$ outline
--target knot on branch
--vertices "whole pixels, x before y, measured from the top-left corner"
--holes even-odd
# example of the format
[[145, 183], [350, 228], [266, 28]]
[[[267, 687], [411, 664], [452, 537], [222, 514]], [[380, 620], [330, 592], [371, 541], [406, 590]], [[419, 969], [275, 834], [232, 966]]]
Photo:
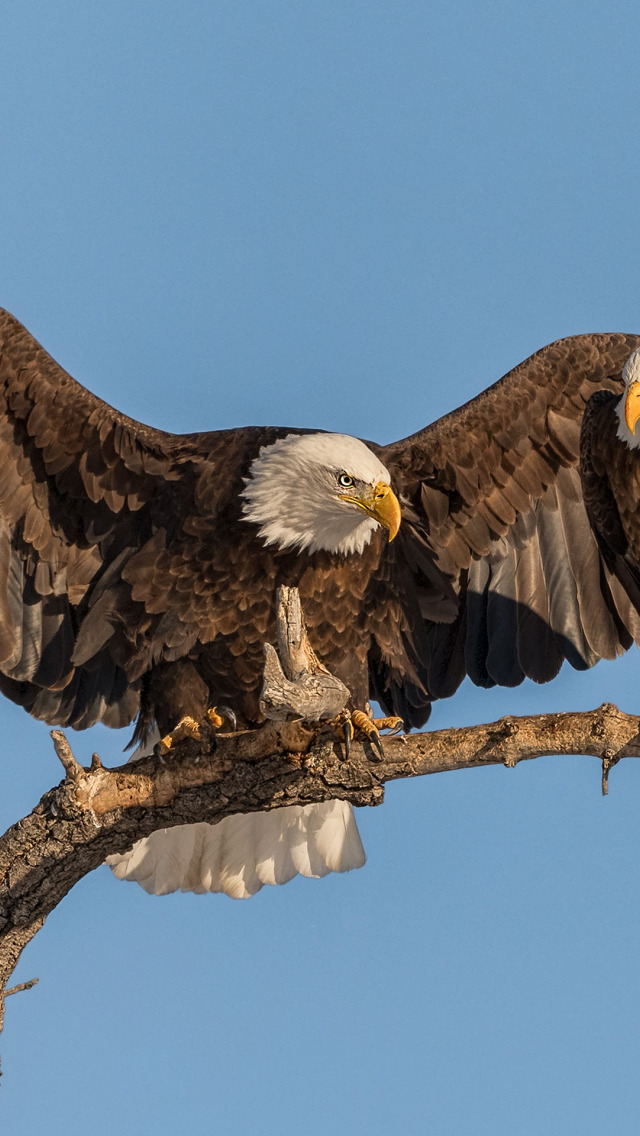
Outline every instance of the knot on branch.
[[518, 724], [513, 718], [503, 718], [500, 723], [500, 732], [503, 737], [512, 737], [516, 735], [518, 731]]
[[604, 738], [609, 736], [611, 732], [626, 715], [622, 715], [618, 708], [612, 703], [605, 702], [593, 712], [594, 716], [591, 728], [592, 736], [596, 738]]
[[511, 743], [516, 737], [519, 731], [519, 723], [515, 718], [505, 717], [498, 722], [490, 730], [489, 738], [484, 746], [478, 753], [477, 757], [483, 757], [487, 754], [493, 754], [506, 768], [513, 768], [517, 765], [519, 751], [517, 745]]

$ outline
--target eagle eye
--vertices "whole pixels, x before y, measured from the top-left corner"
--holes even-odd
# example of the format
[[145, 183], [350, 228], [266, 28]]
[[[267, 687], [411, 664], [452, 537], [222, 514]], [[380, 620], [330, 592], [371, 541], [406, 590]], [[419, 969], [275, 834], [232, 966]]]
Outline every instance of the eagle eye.
[[353, 488], [355, 483], [353, 478], [348, 474], [344, 472], [338, 475], [338, 483], [340, 487], [344, 489], [348, 489]]

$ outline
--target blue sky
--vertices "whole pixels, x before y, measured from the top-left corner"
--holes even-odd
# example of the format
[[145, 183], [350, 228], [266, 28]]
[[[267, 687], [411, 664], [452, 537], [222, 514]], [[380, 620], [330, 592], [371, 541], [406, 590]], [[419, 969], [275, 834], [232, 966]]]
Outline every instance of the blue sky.
[[[638, 7], [631, 3], [341, 3], [113, 1], [105, 4], [24, 2], [4, 5], [0, 54], [0, 299], [73, 375], [124, 412], [175, 432], [265, 422], [329, 428], [383, 441], [406, 435], [479, 391], [554, 337], [585, 331], [640, 330]], [[40, 976], [39, 987], [8, 1002], [1, 1092], [6, 1129], [14, 1135], [134, 1132], [159, 1136], [189, 1132], [343, 1134], [636, 1134], [639, 1122], [640, 1002], [640, 766], [630, 760], [612, 771], [609, 798], [601, 799], [599, 763], [577, 756], [390, 785], [384, 807], [358, 814], [370, 861], [362, 872], [266, 890], [245, 904], [214, 896], [151, 898], [100, 869], [74, 889], [24, 955], [15, 981]], [[592, 707], [607, 698], [637, 713], [640, 660], [635, 653], [584, 675], [567, 670], [549, 687], [483, 692], [467, 686], [433, 712], [433, 726], [490, 720], [503, 714]], [[28, 812], [60, 774], [44, 727], [3, 702], [2, 827]], [[78, 757], [117, 761], [125, 739], [101, 729], [72, 739]]]

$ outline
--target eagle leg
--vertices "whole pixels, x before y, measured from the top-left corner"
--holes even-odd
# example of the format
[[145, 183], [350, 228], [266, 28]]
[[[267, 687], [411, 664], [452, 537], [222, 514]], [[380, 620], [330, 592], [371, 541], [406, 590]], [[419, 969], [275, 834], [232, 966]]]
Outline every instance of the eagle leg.
[[197, 721], [188, 715], [184, 715], [180, 720], [175, 728], [169, 733], [164, 736], [158, 744], [158, 751], [163, 755], [169, 752], [175, 744], [187, 738], [201, 740], [201, 730]]
[[219, 729], [226, 721], [230, 724], [231, 730], [235, 732], [237, 728], [237, 719], [235, 714], [229, 707], [221, 706], [207, 709], [204, 720], [200, 725], [191, 715], [185, 715], [181, 718], [176, 727], [163, 737], [155, 748], [159, 756], [165, 756], [177, 743], [187, 739], [202, 740], [202, 726], [208, 726], [214, 729]]
[[379, 731], [386, 730], [390, 731], [388, 736], [395, 736], [401, 733], [404, 728], [404, 722], [402, 718], [397, 716], [387, 716], [380, 718], [376, 718], [370, 719]]
[[351, 745], [354, 735], [354, 728], [352, 722], [352, 715], [350, 711], [345, 708], [334, 717], [330, 719], [326, 722], [326, 726], [337, 735], [344, 744], [345, 756], [345, 760], [349, 759], [351, 749]]
[[380, 759], [384, 759], [384, 749], [380, 733], [381, 729], [389, 729], [393, 735], [398, 733], [403, 726], [403, 720], [395, 716], [376, 719], [370, 718], [364, 711], [356, 710], [351, 713], [351, 721], [356, 731], [364, 734], [372, 748], [376, 751]]
[[369, 718], [367, 714], [362, 711], [357, 710], [352, 712], [351, 719], [356, 730], [365, 735], [371, 746], [377, 753], [380, 759], [384, 759], [384, 751], [378, 728], [375, 722]]
[[349, 759], [352, 739], [359, 733], [364, 735], [381, 760], [384, 759], [384, 749], [379, 730], [386, 729], [390, 730], [392, 736], [400, 732], [404, 724], [402, 719], [396, 716], [372, 719], [364, 712], [359, 710], [351, 711], [345, 709], [328, 723], [344, 743], [345, 759]]

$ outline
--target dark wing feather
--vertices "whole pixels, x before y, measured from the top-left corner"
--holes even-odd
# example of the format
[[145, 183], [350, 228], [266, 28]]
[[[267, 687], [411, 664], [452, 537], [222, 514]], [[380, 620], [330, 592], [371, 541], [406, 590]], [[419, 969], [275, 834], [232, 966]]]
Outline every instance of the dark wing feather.
[[[631, 352], [640, 345], [640, 335], [607, 334], [578, 336], [559, 341], [541, 350], [470, 402], [415, 435], [377, 450], [409, 505], [404, 539], [410, 543], [419, 539], [457, 596], [457, 612], [452, 622], [450, 602], [430, 613], [405, 604], [404, 615], [417, 650], [426, 690], [431, 697], [450, 695], [466, 672], [479, 685], [515, 685], [528, 676], [541, 683], [554, 677], [565, 658], [578, 668], [590, 667], [600, 657], [610, 658], [627, 648], [640, 629], [630, 599], [603, 558], [585, 509], [578, 469], [581, 421], [587, 400], [598, 390], [622, 392], [621, 371]], [[384, 682], [378, 681], [378, 692], [386, 706]], [[417, 714], [411, 724], [421, 724]]]
[[[179, 549], [172, 551], [183, 526], [202, 520], [197, 502], [200, 483], [210, 481], [217, 435], [175, 436], [145, 426], [122, 415], [76, 383], [11, 315], [0, 311], [0, 689], [35, 715], [51, 723], [87, 727], [99, 719], [112, 726], [126, 725], [139, 709], [139, 679], [152, 655], [193, 640], [196, 632], [185, 608]], [[198, 554], [192, 550], [191, 561], [182, 572], [196, 591], [200, 580], [197, 569], [189, 576]], [[157, 631], [161, 619], [171, 626]]]
[[581, 434], [580, 474], [585, 504], [600, 549], [608, 584], [614, 596], [622, 620], [630, 635], [637, 639], [640, 617], [640, 453], [617, 439], [616, 395], [600, 391], [592, 397], [585, 411]]

